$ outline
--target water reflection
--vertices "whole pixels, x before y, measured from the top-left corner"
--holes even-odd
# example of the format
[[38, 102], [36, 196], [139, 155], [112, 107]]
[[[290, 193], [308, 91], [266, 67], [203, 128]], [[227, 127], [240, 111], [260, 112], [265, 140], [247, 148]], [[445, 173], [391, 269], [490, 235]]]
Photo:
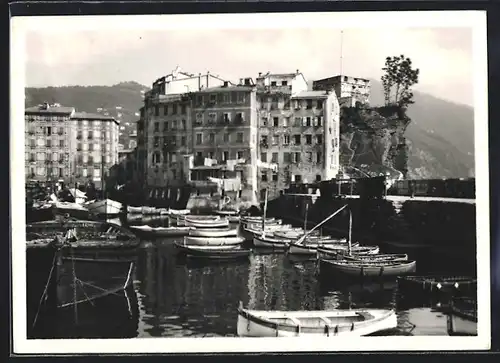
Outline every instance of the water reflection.
[[283, 254], [259, 253], [251, 255], [248, 261], [203, 262], [187, 260], [178, 257], [174, 245], [174, 240], [166, 239], [161, 241], [147, 242], [141, 250], [137, 270], [137, 290], [141, 312], [139, 327], [139, 337], [180, 336], [202, 337], [207, 336], [234, 336], [236, 332], [237, 308], [240, 301], [251, 309], [280, 310], [320, 310], [354, 308], [392, 308], [398, 311], [398, 328], [382, 333], [385, 335], [446, 335], [446, 317], [439, 309], [441, 302], [403, 299], [398, 295], [396, 281], [366, 284], [357, 283], [347, 284], [321, 284], [315, 275], [316, 261], [290, 259]]

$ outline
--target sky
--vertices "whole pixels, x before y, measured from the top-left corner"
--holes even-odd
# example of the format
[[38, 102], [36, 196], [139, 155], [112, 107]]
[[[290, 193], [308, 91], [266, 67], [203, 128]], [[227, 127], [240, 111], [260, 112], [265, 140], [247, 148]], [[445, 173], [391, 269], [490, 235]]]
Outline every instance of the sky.
[[56, 32], [42, 28], [26, 31], [25, 36], [26, 86], [35, 87], [73, 85], [111, 85], [124, 81], [136, 81], [149, 87], [156, 79], [169, 73], [178, 66], [185, 72], [197, 74], [208, 71], [235, 82], [244, 77], [256, 77], [259, 72], [289, 73], [300, 70], [309, 81], [339, 74], [342, 66], [342, 74], [380, 80], [386, 56], [403, 55], [411, 58], [415, 67], [420, 69], [420, 80], [415, 89], [445, 99], [473, 106], [473, 82], [472, 29], [468, 27], [393, 27], [385, 22], [374, 28], [346, 28], [340, 29], [325, 27], [262, 26], [251, 28], [189, 28], [143, 29], [139, 27], [121, 28], [70, 28]]

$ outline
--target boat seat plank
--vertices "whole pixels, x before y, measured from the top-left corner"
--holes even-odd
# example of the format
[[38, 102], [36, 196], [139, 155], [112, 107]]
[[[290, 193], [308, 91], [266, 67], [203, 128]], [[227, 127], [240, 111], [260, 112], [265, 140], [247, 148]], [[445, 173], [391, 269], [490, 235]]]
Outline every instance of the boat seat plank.
[[358, 315], [364, 318], [364, 320], [369, 320], [374, 318], [374, 316], [368, 312], [364, 311], [359, 311], [361, 312], [357, 312]]
[[331, 326], [332, 324], [331, 320], [325, 317], [321, 316], [320, 318], [327, 326]]

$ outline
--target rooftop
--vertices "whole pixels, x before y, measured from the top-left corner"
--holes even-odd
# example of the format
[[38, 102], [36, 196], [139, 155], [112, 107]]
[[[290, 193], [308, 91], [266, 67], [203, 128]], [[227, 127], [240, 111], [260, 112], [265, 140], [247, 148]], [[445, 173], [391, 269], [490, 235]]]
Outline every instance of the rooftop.
[[369, 79], [367, 79], [359, 77], [354, 77], [346, 75], [335, 75], [337, 76], [333, 76], [317, 80], [313, 81], [315, 82], [319, 82], [323, 81], [340, 79], [342, 77], [346, 77], [349, 79], [360, 80], [364, 81], [369, 82]]
[[201, 93], [220, 92], [243, 91], [247, 91], [249, 92], [255, 89], [255, 87], [242, 85], [230, 85], [228, 86], [221, 86], [213, 87], [202, 89], [199, 91], [192, 92], [195, 93]]
[[75, 111], [76, 110], [72, 107], [67, 107], [58, 105], [60, 104], [53, 105], [49, 105], [45, 104], [27, 108], [25, 110], [25, 114], [58, 114], [69, 115]]
[[71, 118], [75, 120], [94, 120], [109, 121], [113, 121], [119, 124], [119, 121], [115, 120], [115, 118], [110, 116], [106, 116], [101, 114], [82, 112], [75, 112]]

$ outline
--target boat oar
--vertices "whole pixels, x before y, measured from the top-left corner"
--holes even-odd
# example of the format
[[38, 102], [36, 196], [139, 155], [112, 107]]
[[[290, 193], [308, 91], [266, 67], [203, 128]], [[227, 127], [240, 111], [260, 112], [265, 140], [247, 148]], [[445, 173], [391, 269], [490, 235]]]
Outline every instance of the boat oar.
[[346, 204], [339, 209], [321, 222], [314, 227], [309, 231], [307, 232], [297, 240], [296, 244], [301, 244], [305, 241], [306, 237], [319, 227], [325, 223], [339, 213], [349, 205]]

